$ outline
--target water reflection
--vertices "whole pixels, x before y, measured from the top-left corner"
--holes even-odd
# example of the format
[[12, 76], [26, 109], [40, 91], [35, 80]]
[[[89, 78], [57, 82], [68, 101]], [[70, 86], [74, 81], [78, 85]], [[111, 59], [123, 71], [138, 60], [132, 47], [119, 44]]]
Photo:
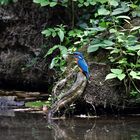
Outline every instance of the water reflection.
[[42, 116], [44, 115], [36, 114], [15, 113], [15, 117], [3, 116], [0, 117], [0, 138], [6, 140], [37, 140], [139, 140], [140, 138], [140, 119], [135, 117], [129, 118], [103, 118], [105, 117], [98, 119], [76, 119], [58, 120], [54, 120], [50, 123], [47, 123], [47, 120]]
[[6, 108], [0, 108], [0, 116], [8, 116], [15, 117], [15, 113], [14, 110]]

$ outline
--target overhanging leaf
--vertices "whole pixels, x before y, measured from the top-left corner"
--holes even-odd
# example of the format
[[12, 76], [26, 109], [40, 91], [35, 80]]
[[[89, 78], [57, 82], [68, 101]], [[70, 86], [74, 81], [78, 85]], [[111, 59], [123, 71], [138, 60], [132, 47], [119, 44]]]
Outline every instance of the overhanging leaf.
[[40, 3], [42, 7], [45, 6], [49, 5], [49, 2], [48, 1], [44, 1]]
[[56, 67], [57, 62], [58, 64], [59, 58], [60, 57], [57, 57], [53, 58], [49, 67], [51, 70], [55, 65]]
[[67, 54], [68, 49], [64, 46], [61, 46], [60, 44], [59, 48], [63, 57], [64, 58]]
[[128, 3], [123, 2], [122, 1], [121, 6], [122, 7], [114, 9], [112, 13], [110, 14], [114, 16], [115, 15], [121, 14], [129, 11], [130, 9], [128, 5], [126, 4]]
[[113, 44], [115, 43], [110, 40], [104, 40], [103, 42], [106, 46], [110, 46], [115, 45]]
[[29, 102], [25, 103], [25, 106], [28, 107], [35, 107], [36, 108], [41, 107], [46, 103], [42, 101], [35, 101], [33, 102]]
[[58, 33], [58, 35], [60, 39], [61, 42], [63, 42], [64, 38], [64, 32], [60, 29]]
[[125, 78], [126, 75], [123, 73], [118, 75], [117, 74], [117, 78], [121, 81]]
[[112, 79], [117, 77], [117, 75], [113, 73], [110, 73], [106, 76], [105, 80]]
[[125, 16], [121, 15], [123, 16], [118, 16], [115, 18], [120, 19], [126, 19], [130, 20], [132, 19], [128, 16]]
[[41, 32], [41, 33], [45, 35], [46, 37], [51, 35], [51, 31], [48, 29], [44, 30]]
[[105, 44], [99, 43], [98, 44], [90, 45], [88, 48], [87, 52], [94, 52], [98, 50], [99, 48], [100, 47], [104, 45]]
[[57, 2], [50, 2], [50, 7], [53, 7], [57, 5]]
[[118, 6], [119, 3], [115, 0], [109, 0], [110, 5], [114, 6], [114, 7]]
[[132, 51], [139, 50], [140, 50], [140, 45], [134, 45], [136, 46], [126, 47], [128, 50], [134, 50]]
[[140, 29], [140, 26], [135, 26], [130, 30], [133, 31]]
[[33, 0], [33, 2], [41, 5], [41, 6], [45, 6], [49, 4], [49, 1], [43, 0]]
[[140, 80], [139, 72], [131, 71], [130, 74], [134, 80], [135, 79]]
[[138, 74], [134, 71], [131, 71], [130, 74], [133, 78], [134, 77]]
[[140, 80], [140, 76], [135, 76], [134, 78], [138, 80]]
[[111, 69], [111, 72], [117, 75], [123, 74], [122, 73], [122, 69]]
[[102, 8], [98, 9], [98, 15], [109, 15], [110, 13], [110, 11], [105, 9], [104, 7], [100, 7]]
[[49, 50], [45, 56], [44, 57], [48, 56], [48, 55], [52, 54], [55, 49], [59, 48], [59, 45], [56, 45], [51, 48]]
[[137, 53], [138, 56], [140, 56], [140, 49]]

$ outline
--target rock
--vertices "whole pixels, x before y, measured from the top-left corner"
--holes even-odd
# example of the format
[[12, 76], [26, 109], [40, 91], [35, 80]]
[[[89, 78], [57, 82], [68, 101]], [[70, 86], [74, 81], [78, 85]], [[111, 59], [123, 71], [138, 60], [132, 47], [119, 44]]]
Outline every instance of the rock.
[[47, 61], [43, 58], [47, 50], [44, 50], [40, 47], [46, 44], [51, 47], [52, 43], [45, 39], [41, 33], [45, 26], [51, 24], [49, 21], [52, 12], [48, 8], [44, 8], [40, 7], [32, 2], [32, 0], [19, 0], [18, 2], [10, 4], [6, 6], [0, 6], [0, 33], [1, 31], [0, 38], [0, 87], [6, 88], [7, 87], [16, 89], [17, 88], [23, 90], [27, 89], [36, 90], [38, 89], [43, 90], [47, 90], [53, 82], [53, 77], [54, 71], [48, 69], [51, 58], [48, 58]]

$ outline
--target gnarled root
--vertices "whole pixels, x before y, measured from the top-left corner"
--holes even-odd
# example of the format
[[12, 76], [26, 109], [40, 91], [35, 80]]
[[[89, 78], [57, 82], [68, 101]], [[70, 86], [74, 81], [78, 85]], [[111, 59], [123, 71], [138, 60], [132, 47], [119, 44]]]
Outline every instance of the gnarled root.
[[[50, 118], [54, 117], [55, 113], [67, 105], [69, 105], [79, 98], [82, 94], [84, 90], [87, 83], [87, 81], [84, 75], [80, 72], [77, 74], [77, 78], [76, 80], [70, 88], [71, 89], [69, 89], [63, 93], [63, 94], [60, 99], [57, 100], [52, 106], [48, 113], [48, 119], [52, 119]], [[56, 84], [56, 87], [54, 89], [55, 92], [58, 92], [57, 89], [57, 88], [61, 86], [57, 86], [59, 85], [63, 86], [60, 88], [64, 87], [64, 86], [67, 81], [71, 77], [71, 73], [69, 76], [68, 74], [68, 77], [63, 80], [60, 81], [60, 83]], [[58, 91], [60, 92], [62, 91]]]

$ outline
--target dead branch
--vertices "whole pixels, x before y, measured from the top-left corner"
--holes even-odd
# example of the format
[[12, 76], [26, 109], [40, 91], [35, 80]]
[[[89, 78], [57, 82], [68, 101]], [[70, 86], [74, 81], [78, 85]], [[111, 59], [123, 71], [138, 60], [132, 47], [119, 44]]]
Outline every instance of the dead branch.
[[[77, 78], [73, 85], [72, 84], [71, 88], [66, 91], [61, 98], [54, 103], [48, 113], [48, 119], [50, 119], [54, 116], [57, 111], [66, 106], [69, 105], [79, 98], [82, 94], [84, 90], [87, 83], [87, 81], [84, 75], [80, 72], [77, 74]], [[69, 79], [67, 78], [65, 78], [64, 83]], [[55, 91], [58, 87], [59, 83], [58, 83], [55, 88], [56, 88]], [[61, 83], [60, 86], [62, 84], [62, 80], [59, 82]]]

